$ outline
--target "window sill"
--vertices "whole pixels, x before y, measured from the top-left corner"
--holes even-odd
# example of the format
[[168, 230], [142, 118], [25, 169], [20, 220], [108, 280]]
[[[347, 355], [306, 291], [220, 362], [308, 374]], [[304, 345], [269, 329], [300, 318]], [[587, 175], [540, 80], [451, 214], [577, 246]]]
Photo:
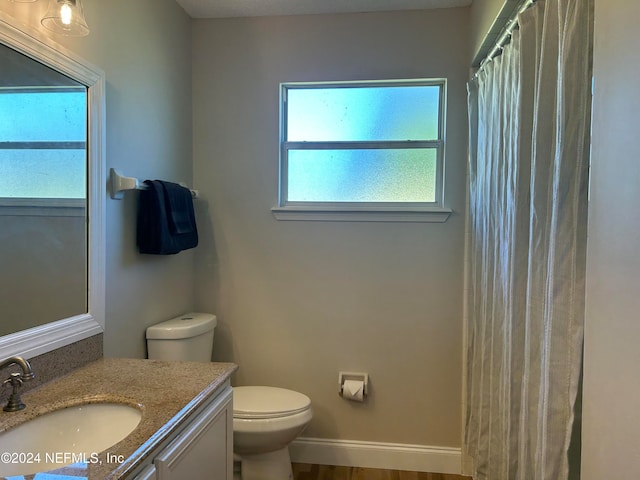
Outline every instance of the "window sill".
[[445, 223], [452, 213], [452, 209], [437, 207], [345, 207], [301, 206], [286, 206], [284, 207], [273, 207], [271, 211], [277, 220], [286, 221], [320, 221], [343, 222], [394, 222], [417, 223]]

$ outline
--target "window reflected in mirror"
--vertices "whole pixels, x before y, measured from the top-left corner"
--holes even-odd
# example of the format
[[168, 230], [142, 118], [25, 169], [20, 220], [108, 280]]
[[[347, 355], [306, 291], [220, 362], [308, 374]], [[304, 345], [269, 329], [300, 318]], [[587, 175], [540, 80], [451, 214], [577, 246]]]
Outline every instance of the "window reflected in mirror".
[[74, 80], [4, 45], [0, 45], [0, 266], [0, 336], [87, 312], [87, 88]]
[[24, 88], [1, 87], [0, 92], [0, 132], [2, 140], [0, 191], [5, 198], [45, 198], [86, 199], [86, 88], [56, 87]]

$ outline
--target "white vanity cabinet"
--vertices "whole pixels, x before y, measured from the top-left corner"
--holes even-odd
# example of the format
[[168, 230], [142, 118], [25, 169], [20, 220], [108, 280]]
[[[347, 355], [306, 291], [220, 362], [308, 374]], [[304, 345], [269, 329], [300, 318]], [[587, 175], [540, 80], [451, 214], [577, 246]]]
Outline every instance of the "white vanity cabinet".
[[134, 477], [135, 480], [233, 480], [233, 425], [232, 388], [227, 384], [215, 398], [202, 407], [188, 423], [171, 439], [152, 454], [152, 464], [147, 466]]
[[156, 480], [156, 470], [154, 465], [148, 465], [147, 467], [134, 478], [134, 480]]

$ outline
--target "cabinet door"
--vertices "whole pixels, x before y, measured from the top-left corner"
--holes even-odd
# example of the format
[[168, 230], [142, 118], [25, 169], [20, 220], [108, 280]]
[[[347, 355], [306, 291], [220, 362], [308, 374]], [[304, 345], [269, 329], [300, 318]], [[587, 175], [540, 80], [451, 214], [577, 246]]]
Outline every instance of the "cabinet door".
[[154, 465], [148, 465], [145, 469], [136, 476], [134, 480], [156, 480], [156, 470]]
[[177, 436], [154, 460], [158, 480], [231, 480], [233, 476], [233, 430], [232, 389], [228, 386], [209, 406], [190, 423], [188, 427]]

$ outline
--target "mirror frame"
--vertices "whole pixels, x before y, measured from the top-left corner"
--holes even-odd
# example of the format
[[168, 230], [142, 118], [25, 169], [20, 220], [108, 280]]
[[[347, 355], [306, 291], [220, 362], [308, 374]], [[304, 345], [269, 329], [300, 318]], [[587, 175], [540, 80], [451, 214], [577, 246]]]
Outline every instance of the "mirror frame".
[[87, 160], [87, 238], [88, 244], [87, 267], [87, 313], [78, 315], [0, 337], [0, 359], [15, 355], [31, 358], [104, 332], [105, 326], [105, 196], [106, 189], [104, 160], [105, 156], [105, 76], [103, 71], [72, 53], [37, 30], [24, 26], [17, 27], [17, 20], [0, 11], [0, 42], [33, 59], [58, 71], [87, 86], [88, 137]]

